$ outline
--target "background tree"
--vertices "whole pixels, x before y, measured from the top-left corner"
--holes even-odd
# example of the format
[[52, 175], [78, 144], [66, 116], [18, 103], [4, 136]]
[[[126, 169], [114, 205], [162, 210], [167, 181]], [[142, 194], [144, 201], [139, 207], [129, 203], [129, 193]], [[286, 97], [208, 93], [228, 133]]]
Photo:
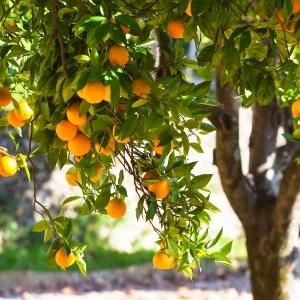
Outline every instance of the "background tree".
[[[295, 0], [236, 1], [194, 0], [134, 1], [130, 0], [102, 1], [7, 1], [1, 2], [1, 80], [3, 85], [0, 102], [3, 107], [3, 121], [18, 129], [10, 135], [21, 134], [20, 128], [26, 121], [30, 124], [28, 153], [20, 153], [16, 144], [17, 161], [3, 148], [0, 167], [3, 176], [13, 175], [20, 166], [35, 180], [34, 157], [46, 153], [52, 166], [73, 165], [66, 176], [68, 181], [81, 187], [83, 196], [66, 199], [64, 204], [74, 201], [81, 201], [81, 214], [106, 213], [115, 218], [121, 218], [126, 211], [126, 190], [122, 185], [125, 173], [113, 174], [110, 169], [117, 161], [133, 176], [139, 199], [137, 206], [137, 217], [144, 216], [158, 233], [161, 249], [154, 257], [154, 265], [159, 268], [171, 268], [175, 265], [189, 276], [201, 256], [207, 256], [227, 264], [231, 243], [217, 252], [213, 250], [221, 234], [210, 241], [204, 228], [210, 221], [209, 212], [217, 210], [210, 202], [206, 187], [211, 175], [194, 175], [192, 171], [194, 164], [186, 159], [190, 146], [201, 153], [200, 134], [210, 132], [215, 127], [203, 120], [208, 117], [218, 130], [215, 158], [225, 193], [245, 228], [254, 299], [286, 299], [285, 285], [297, 257], [298, 219], [293, 217], [299, 208], [296, 204], [299, 176], [297, 159], [300, 111], [298, 97], [298, 54], [300, 2]], [[55, 217], [35, 196], [33, 208], [45, 218], [34, 226], [34, 231], [45, 231], [45, 241], [51, 240], [49, 260], [65, 268], [76, 260], [82, 272], [86, 273], [83, 255], [85, 246], [72, 241], [72, 221], [62, 216]], [[249, 174], [243, 175], [239, 147], [238, 105], [253, 108], [252, 134], [250, 140]], [[217, 103], [209, 80], [196, 85], [185, 81], [184, 68], [199, 66], [216, 73]], [[197, 62], [185, 57], [185, 44], [190, 41], [195, 42]], [[277, 147], [278, 130], [283, 128], [287, 142], [285, 146]], [[32, 139], [38, 144], [36, 148], [32, 146]]]

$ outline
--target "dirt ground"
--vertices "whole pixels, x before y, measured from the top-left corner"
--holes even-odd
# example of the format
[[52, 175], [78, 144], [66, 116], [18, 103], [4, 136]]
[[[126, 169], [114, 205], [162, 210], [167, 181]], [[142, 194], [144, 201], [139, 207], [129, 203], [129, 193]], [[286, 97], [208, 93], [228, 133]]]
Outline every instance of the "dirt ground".
[[12, 289], [0, 292], [0, 299], [21, 300], [75, 300], [79, 299], [92, 300], [154, 300], [182, 300], [186, 299], [191, 300], [251, 300], [251, 297], [247, 270], [241, 270], [234, 272], [220, 272], [216, 274], [198, 274], [193, 282], [179, 275], [167, 272], [148, 271], [144, 272], [137, 269], [134, 277], [134, 272], [129, 276], [119, 273], [112, 274], [108, 277], [98, 276], [94, 274], [84, 281], [74, 280], [70, 282], [64, 282], [63, 280], [53, 281], [49, 279], [48, 282], [43, 282], [33, 288], [26, 284], [29, 288], [19, 286]]

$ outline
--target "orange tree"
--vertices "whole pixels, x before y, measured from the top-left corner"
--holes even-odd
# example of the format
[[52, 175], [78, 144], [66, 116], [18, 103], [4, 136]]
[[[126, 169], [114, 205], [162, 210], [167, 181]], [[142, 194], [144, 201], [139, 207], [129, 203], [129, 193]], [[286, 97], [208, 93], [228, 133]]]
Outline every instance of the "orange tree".
[[[114, 218], [121, 218], [126, 212], [126, 201], [133, 201], [123, 185], [124, 171], [114, 175], [110, 169], [117, 163], [134, 178], [134, 185], [139, 198], [136, 210], [138, 218], [143, 216], [157, 233], [161, 249], [153, 258], [154, 267], [162, 269], [176, 268], [191, 277], [192, 271], [201, 257], [206, 256], [227, 264], [231, 243], [218, 251], [214, 249], [222, 233], [212, 240], [207, 235], [211, 212], [218, 210], [210, 202], [207, 187], [211, 175], [192, 173], [195, 163], [186, 160], [190, 147], [201, 153], [200, 135], [216, 129], [215, 163], [219, 170], [224, 191], [245, 229], [254, 299], [286, 299], [285, 284], [291, 276], [298, 250], [296, 245], [300, 218], [294, 218], [299, 190], [300, 168], [297, 163], [298, 142], [300, 138], [299, 120], [300, 116], [298, 55], [300, 0], [205, 0], [140, 0], [91, 1], [85, 0], [12, 1], [6, 0], [0, 3], [1, 23], [0, 39], [1, 75], [0, 105], [3, 123], [15, 143], [14, 136], [29, 133], [29, 145], [27, 153], [19, 153], [17, 143], [15, 153], [7, 153], [7, 149], [1, 149], [0, 171], [2, 176], [12, 176], [21, 167], [35, 183], [34, 157], [46, 154], [52, 166], [71, 165], [65, 177], [70, 184], [80, 186], [83, 196], [67, 198], [62, 206], [72, 202], [78, 203], [82, 214], [105, 213]], [[83, 254], [86, 246], [72, 240], [72, 221], [62, 215], [54, 216], [41, 201], [34, 197], [34, 209], [44, 218], [34, 226], [34, 231], [44, 231], [45, 241], [50, 243], [48, 261], [64, 268], [76, 261], [81, 271], [85, 273]], [[249, 144], [250, 156], [248, 174], [242, 172], [239, 144], [239, 105], [253, 108], [252, 131]], [[187, 82], [184, 73], [185, 67], [199, 68], [217, 75], [212, 89], [210, 80], [195, 84]], [[185, 57], [185, 45], [191, 41], [195, 42], [196, 61]], [[285, 146], [277, 144], [279, 128], [286, 138]], [[214, 91], [218, 101], [213, 100]]]
[[[213, 105], [217, 102], [204, 97], [209, 88], [209, 82], [197, 85], [187, 82], [182, 72], [185, 67], [196, 63], [185, 58], [183, 36], [186, 32], [185, 23], [191, 22], [191, 29], [186, 40], [197, 39], [196, 25], [185, 12], [187, 3], [169, 3], [141, 2], [138, 7], [122, 1], [99, 1], [95, 3], [87, 1], [4, 1], [0, 3], [1, 20], [1, 81], [0, 100], [2, 125], [9, 134], [15, 147], [15, 152], [9, 154], [7, 149], [1, 148], [0, 171], [3, 177], [13, 176], [19, 169], [24, 170], [33, 182], [34, 194], [33, 208], [42, 218], [33, 227], [34, 232], [44, 232], [44, 241], [49, 243], [48, 260], [50, 265], [57, 265], [64, 269], [76, 262], [81, 272], [85, 274], [84, 250], [86, 246], [72, 239], [72, 220], [63, 215], [64, 207], [71, 202], [80, 207], [80, 213], [86, 215], [100, 213], [120, 220], [126, 213], [126, 202], [134, 200], [134, 195], [128, 195], [123, 183], [125, 171], [133, 176], [135, 189], [138, 196], [136, 218], [144, 217], [151, 225], [161, 246], [153, 259], [154, 266], [159, 269], [170, 269], [175, 267], [190, 277], [200, 258], [206, 256], [227, 264], [231, 243], [217, 251], [215, 246], [221, 235], [221, 231], [214, 239], [208, 238], [209, 213], [218, 210], [209, 200], [209, 193], [206, 187], [211, 177], [207, 174], [195, 174], [191, 172], [197, 163], [186, 160], [190, 147], [201, 153], [199, 134], [210, 132], [214, 128], [203, 120], [210, 112], [200, 104]], [[70, 165], [65, 177], [68, 184], [81, 187], [82, 195], [68, 198], [62, 203], [61, 213], [56, 217], [36, 195], [34, 159], [40, 155], [47, 155], [51, 167]], [[16, 135], [29, 137], [28, 151], [22, 154], [15, 139]], [[173, 39], [168, 50], [154, 44], [168, 42], [166, 30]], [[114, 174], [111, 170], [116, 163], [123, 167], [119, 174]], [[165, 59], [173, 52], [172, 62]], [[161, 53], [154, 55], [158, 49]]]

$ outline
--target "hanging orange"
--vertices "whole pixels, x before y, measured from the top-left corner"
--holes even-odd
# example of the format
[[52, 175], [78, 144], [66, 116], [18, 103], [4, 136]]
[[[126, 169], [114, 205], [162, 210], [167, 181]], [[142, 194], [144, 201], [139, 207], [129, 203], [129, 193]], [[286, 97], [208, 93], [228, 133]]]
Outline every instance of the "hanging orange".
[[95, 104], [99, 103], [104, 99], [105, 93], [105, 89], [103, 84], [98, 81], [90, 81], [92, 82], [88, 82], [81, 90], [77, 92], [78, 96], [86, 101], [91, 104]]
[[77, 127], [78, 126], [74, 125], [67, 120], [63, 120], [57, 124], [56, 127], [56, 133], [59, 138], [64, 141], [69, 141], [75, 137], [77, 133]]
[[68, 107], [67, 112], [67, 117], [69, 121], [70, 122], [75, 125], [82, 126], [86, 123], [87, 115], [85, 114], [80, 114], [80, 102], [75, 102]]
[[71, 153], [76, 156], [81, 156], [86, 154], [90, 151], [91, 147], [91, 143], [89, 139], [89, 138], [82, 134], [77, 134], [73, 139], [68, 141], [68, 148]]

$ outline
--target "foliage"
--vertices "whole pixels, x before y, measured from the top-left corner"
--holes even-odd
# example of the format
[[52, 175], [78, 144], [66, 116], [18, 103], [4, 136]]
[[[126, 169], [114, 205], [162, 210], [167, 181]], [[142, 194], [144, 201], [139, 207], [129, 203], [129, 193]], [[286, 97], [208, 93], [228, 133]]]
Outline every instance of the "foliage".
[[[35, 180], [33, 159], [38, 155], [47, 155], [50, 165], [62, 167], [66, 164], [74, 165], [80, 172], [82, 195], [66, 199], [63, 207], [71, 202], [78, 203], [81, 215], [105, 214], [108, 201], [114, 197], [131, 200], [123, 184], [125, 170], [132, 175], [139, 198], [136, 212], [137, 218], [144, 217], [158, 234], [158, 239], [163, 241], [169, 254], [176, 258], [178, 271], [182, 271], [190, 277], [200, 257], [207, 256], [227, 264], [231, 242], [218, 251], [213, 250], [221, 237], [222, 231], [213, 239], [208, 236], [210, 213], [218, 210], [210, 202], [207, 187], [211, 176], [207, 174], [193, 174], [195, 163], [186, 160], [191, 148], [201, 153], [200, 136], [215, 129], [205, 121], [217, 103], [210, 96], [211, 80], [196, 85], [185, 81], [184, 68], [200, 66], [211, 71], [216, 68], [222, 83], [233, 82], [245, 107], [257, 102], [264, 105], [272, 101], [276, 94], [283, 96], [283, 105], [289, 106], [298, 94], [298, 56], [297, 45], [299, 37], [298, 13], [290, 0], [240, 1], [191, 1], [191, 17], [186, 12], [189, 1], [162, 0], [154, 1], [147, 0], [83, 1], [72, 0], [18, 1], [5, 0], [0, 3], [0, 15], [2, 26], [0, 32], [0, 79], [3, 85], [13, 92], [13, 103], [17, 110], [22, 100], [26, 99], [35, 112], [29, 127], [30, 144], [28, 154], [19, 152], [16, 143], [16, 154], [20, 165]], [[74, 241], [72, 237], [72, 220], [63, 215], [64, 207], [59, 216], [53, 217], [48, 209], [35, 197], [34, 208], [44, 217], [32, 229], [37, 232], [44, 232], [44, 242], [50, 242], [48, 257], [52, 263], [56, 250], [62, 247], [75, 253], [80, 271], [86, 272], [83, 254], [86, 246]], [[79, 128], [80, 132], [88, 138], [86, 144], [88, 152], [80, 160], [70, 153], [70, 147], [55, 134], [56, 125], [65, 118], [67, 107], [80, 100], [80, 113], [88, 116], [88, 122]], [[82, 100], [87, 83], [96, 81], [111, 90], [110, 98], [97, 104]], [[166, 198], [158, 201], [146, 186], [166, 178], [171, 189]], [[184, 39], [169, 39], [165, 33], [169, 20], [180, 19], [184, 22]], [[138, 97], [131, 86], [134, 79], [143, 79], [150, 88], [150, 94]], [[116, 148], [111, 156], [100, 154], [96, 151], [96, 144], [105, 147], [112, 138], [116, 140]], [[187, 41], [195, 42], [197, 61], [188, 59], [184, 51]], [[128, 50], [129, 64], [124, 49], [112, 61], [110, 49], [114, 45], [121, 45]], [[99, 166], [105, 170], [102, 180], [95, 184], [90, 181]], [[157, 140], [164, 150], [159, 154], [153, 150], [153, 140]], [[118, 162], [124, 167], [118, 175], [113, 174], [112, 167]], [[143, 174], [155, 170], [155, 177], [143, 179]], [[6, 126], [6, 107], [2, 112], [1, 125]], [[13, 135], [22, 135], [22, 129], [10, 130], [13, 141]], [[160, 51], [154, 58], [155, 47]], [[36, 147], [32, 146], [31, 139], [35, 142]]]

